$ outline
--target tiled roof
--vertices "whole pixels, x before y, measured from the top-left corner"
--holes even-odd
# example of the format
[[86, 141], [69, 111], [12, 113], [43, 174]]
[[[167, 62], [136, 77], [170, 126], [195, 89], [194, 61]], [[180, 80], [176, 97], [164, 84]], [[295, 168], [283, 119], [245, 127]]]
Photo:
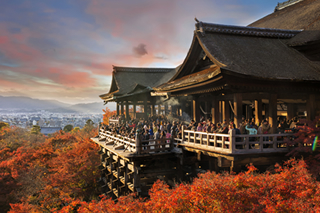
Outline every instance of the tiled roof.
[[202, 33], [203, 34], [205, 34], [205, 32], [220, 33], [225, 34], [242, 35], [247, 36], [268, 37], [275, 38], [291, 38], [301, 32], [300, 30], [288, 30], [278, 29], [262, 28], [250, 27], [238, 26], [226, 25], [207, 23], [202, 22], [198, 22], [197, 24], [196, 22], [196, 30]]

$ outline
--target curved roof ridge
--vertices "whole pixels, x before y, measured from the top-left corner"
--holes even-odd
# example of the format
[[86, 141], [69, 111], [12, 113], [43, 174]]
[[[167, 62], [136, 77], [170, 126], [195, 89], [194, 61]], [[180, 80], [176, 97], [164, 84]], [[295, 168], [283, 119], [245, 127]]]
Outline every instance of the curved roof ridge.
[[275, 11], [278, 11], [290, 6], [300, 2], [304, 0], [290, 0], [280, 3], [279, 2], [275, 8]]
[[244, 26], [226, 25], [211, 23], [201, 22], [197, 22], [195, 26], [197, 31], [201, 32], [203, 34], [206, 32], [211, 32], [227, 34], [241, 35], [252, 36], [265, 37], [286, 38], [291, 38], [293, 37], [302, 31], [303, 30], [289, 30], [285, 29], [265, 28], [252, 27]]
[[176, 68], [158, 68], [144, 67], [146, 68], [142, 67], [127, 67], [113, 66], [114, 71], [117, 72], [170, 72], [174, 70]]

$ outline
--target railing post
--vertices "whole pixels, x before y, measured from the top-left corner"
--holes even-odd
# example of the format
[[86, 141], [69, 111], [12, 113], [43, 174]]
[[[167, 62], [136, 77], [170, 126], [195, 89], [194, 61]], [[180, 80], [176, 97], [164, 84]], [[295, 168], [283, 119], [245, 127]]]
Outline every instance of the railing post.
[[222, 148], [225, 149], [225, 136], [222, 136]]
[[264, 139], [264, 137], [262, 136], [260, 136], [259, 144], [260, 148], [259, 146], [261, 153], [263, 151]]
[[196, 144], [196, 139], [197, 141], [196, 136], [196, 132], [194, 130], [194, 144]]
[[210, 144], [210, 137], [208, 132], [207, 135], [207, 144], [205, 145], [209, 146]]
[[181, 140], [182, 138], [181, 143], [184, 143], [185, 136], [184, 129], [184, 125], [182, 125], [181, 129], [182, 133], [181, 138]]
[[141, 154], [142, 146], [141, 137], [140, 139], [140, 134], [137, 130], [135, 143], [136, 147], [136, 154]]
[[278, 138], [279, 137], [275, 136], [273, 138], [273, 149], [276, 150], [277, 150], [278, 146]]
[[232, 129], [231, 133], [230, 131], [229, 142], [229, 148], [231, 153], [234, 153], [235, 151], [235, 141], [236, 143], [235, 136], [236, 134], [235, 129]]
[[217, 147], [217, 136], [215, 132], [214, 135], [214, 147]]

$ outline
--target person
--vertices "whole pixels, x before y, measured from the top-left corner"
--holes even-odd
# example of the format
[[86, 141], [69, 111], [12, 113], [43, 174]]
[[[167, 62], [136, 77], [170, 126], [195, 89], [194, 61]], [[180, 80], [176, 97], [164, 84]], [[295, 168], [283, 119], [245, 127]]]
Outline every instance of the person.
[[284, 133], [285, 131], [288, 127], [287, 122], [286, 124], [285, 120], [283, 120], [279, 123], [278, 128], [279, 133]]
[[158, 129], [155, 135], [155, 139], [160, 139], [161, 133], [160, 129]]
[[154, 138], [154, 134], [153, 130], [152, 125], [149, 125], [149, 131], [150, 139], [153, 139]]
[[171, 130], [172, 125], [169, 121], [166, 128], [168, 134], [169, 132], [170, 134]]
[[203, 130], [202, 123], [200, 121], [198, 124], [197, 131], [200, 132]]
[[177, 130], [177, 126], [175, 121], [173, 121], [173, 124], [170, 131], [171, 133], [171, 135], [176, 135]]
[[221, 127], [222, 128], [220, 123], [218, 123], [216, 129], [215, 128], [214, 133], [219, 133], [221, 131]]
[[225, 122], [224, 124], [223, 122], [222, 127], [219, 133], [224, 134], [228, 134], [228, 126]]

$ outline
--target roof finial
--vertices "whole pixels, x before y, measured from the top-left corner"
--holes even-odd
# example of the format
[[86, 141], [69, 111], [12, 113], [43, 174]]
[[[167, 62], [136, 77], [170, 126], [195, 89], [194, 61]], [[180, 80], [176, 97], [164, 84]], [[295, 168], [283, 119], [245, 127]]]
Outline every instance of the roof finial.
[[198, 23], [200, 22], [195, 16], [194, 20]]

